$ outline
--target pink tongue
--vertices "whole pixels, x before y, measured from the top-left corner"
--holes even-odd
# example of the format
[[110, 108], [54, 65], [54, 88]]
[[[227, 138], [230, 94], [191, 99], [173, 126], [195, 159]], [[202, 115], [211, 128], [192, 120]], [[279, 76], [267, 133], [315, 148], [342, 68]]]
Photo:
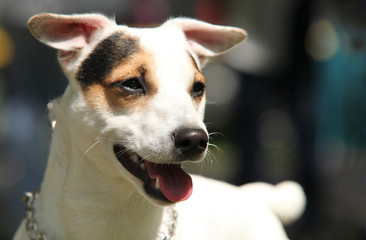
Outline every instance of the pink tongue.
[[192, 179], [187, 173], [182, 170], [180, 165], [170, 164], [171, 165], [156, 164], [146, 161], [145, 160], [145, 165], [146, 165], [149, 176], [152, 179], [159, 179], [160, 188], [165, 197], [171, 201], [176, 202], [186, 200], [191, 196], [193, 190]]

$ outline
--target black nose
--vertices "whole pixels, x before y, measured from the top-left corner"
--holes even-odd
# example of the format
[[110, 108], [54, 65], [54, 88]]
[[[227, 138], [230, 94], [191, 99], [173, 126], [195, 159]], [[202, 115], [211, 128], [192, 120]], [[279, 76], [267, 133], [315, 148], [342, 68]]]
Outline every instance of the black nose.
[[182, 128], [174, 132], [173, 137], [174, 135], [175, 147], [179, 155], [182, 159], [187, 160], [196, 160], [197, 157], [204, 152], [207, 146], [208, 142], [208, 137], [205, 131], [201, 129]]

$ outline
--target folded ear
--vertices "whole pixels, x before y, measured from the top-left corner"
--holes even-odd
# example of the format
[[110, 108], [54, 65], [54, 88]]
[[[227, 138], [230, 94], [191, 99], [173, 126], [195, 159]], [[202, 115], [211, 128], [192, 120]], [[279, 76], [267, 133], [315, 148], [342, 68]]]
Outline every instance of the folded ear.
[[67, 15], [63, 15], [46, 13], [42, 13], [34, 16], [28, 21], [28, 25], [33, 35], [42, 42], [56, 49], [67, 51], [74, 51], [85, 47], [90, 41], [93, 33], [109, 26], [116, 25], [116, 23], [102, 15], [98, 14], [87, 14]]
[[184, 33], [189, 43], [192, 50], [198, 57], [202, 68], [206, 62], [207, 62], [208, 58], [219, 55], [229, 50], [242, 41], [246, 39], [247, 33], [243, 30], [239, 28], [233, 27], [222, 26], [210, 24], [202, 21], [186, 18], [176, 18], [168, 21], [164, 25], [170, 25], [175, 26], [181, 29]]

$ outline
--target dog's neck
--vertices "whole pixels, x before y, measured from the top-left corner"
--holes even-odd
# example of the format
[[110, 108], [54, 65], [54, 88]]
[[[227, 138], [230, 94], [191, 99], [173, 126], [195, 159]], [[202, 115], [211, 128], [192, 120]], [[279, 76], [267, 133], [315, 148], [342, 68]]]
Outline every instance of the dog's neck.
[[[97, 152], [104, 152], [103, 145], [98, 143], [95, 139], [87, 139], [81, 130], [70, 129], [65, 126], [70, 126], [69, 105], [74, 96], [68, 89], [64, 96], [55, 103], [54, 109], [57, 123], [53, 132], [48, 164], [42, 186], [39, 200], [36, 206], [37, 210], [36, 216], [39, 220], [41, 230], [47, 234], [49, 238], [55, 239], [149, 239], [157, 233], [161, 225], [164, 209], [149, 202], [139, 194], [132, 184], [118, 177], [113, 178], [100, 170], [95, 164], [93, 157], [100, 157]], [[90, 154], [85, 154], [91, 146]]]

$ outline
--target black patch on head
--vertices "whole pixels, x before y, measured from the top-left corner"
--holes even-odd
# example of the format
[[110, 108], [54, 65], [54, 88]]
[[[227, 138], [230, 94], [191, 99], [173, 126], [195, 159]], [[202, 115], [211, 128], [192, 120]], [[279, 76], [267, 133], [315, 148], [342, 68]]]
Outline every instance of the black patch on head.
[[76, 78], [81, 84], [83, 88], [85, 88], [93, 84], [101, 83], [110, 72], [115, 67], [124, 59], [136, 52], [138, 49], [138, 40], [124, 35], [121, 31], [112, 35], [101, 41], [91, 53], [83, 62], [80, 67], [77, 73]]

